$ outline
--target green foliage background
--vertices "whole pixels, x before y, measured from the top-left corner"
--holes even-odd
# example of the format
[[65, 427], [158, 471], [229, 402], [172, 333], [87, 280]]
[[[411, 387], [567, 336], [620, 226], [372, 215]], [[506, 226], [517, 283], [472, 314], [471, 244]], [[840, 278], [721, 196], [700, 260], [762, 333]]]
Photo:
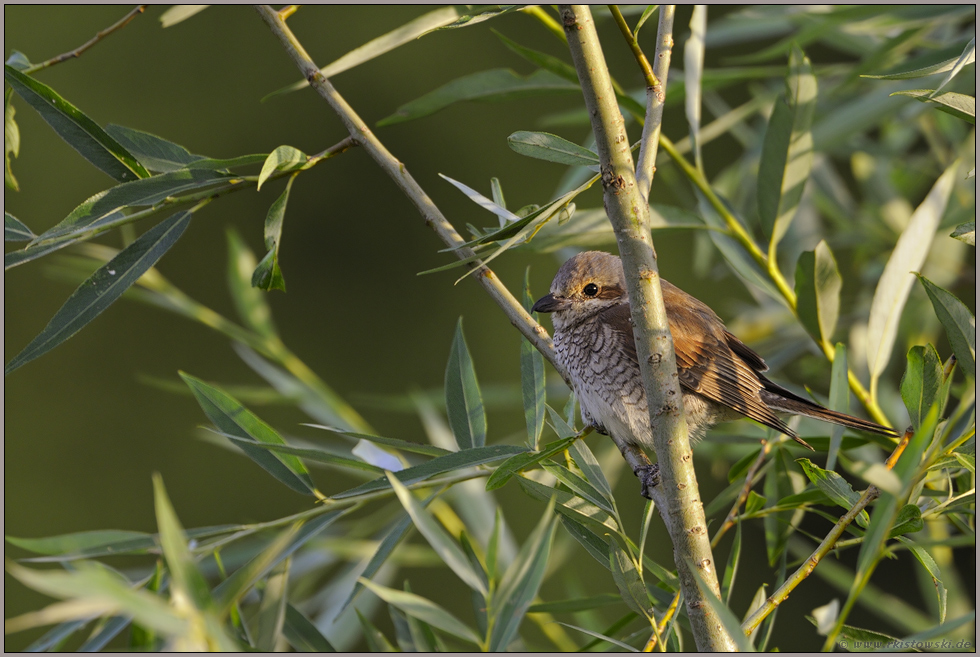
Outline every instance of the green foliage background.
[[[230, 348], [227, 338], [172, 314], [131, 302], [118, 303], [68, 342], [5, 380], [5, 534], [27, 538], [104, 528], [157, 532], [151, 474], [160, 473], [183, 527], [268, 521], [311, 507], [251, 462], [196, 438], [206, 420], [175, 373], [179, 369], [214, 383], [255, 385], [261, 382]], [[519, 392], [519, 338], [498, 309], [468, 280], [451, 286], [462, 270], [419, 277], [415, 273], [451, 262], [441, 246], [390, 182], [357, 148], [297, 176], [291, 192], [279, 258], [289, 292], [267, 294], [284, 343], [367, 418], [379, 435], [429, 442], [406, 393], [420, 389], [439, 405], [454, 326], [464, 316], [467, 339], [488, 410], [489, 442], [518, 445], [525, 437]], [[326, 105], [310, 89], [259, 103], [264, 95], [298, 78], [278, 43], [250, 9], [216, 7], [163, 31], [156, 7], [75, 60], [36, 74], [98, 123], [143, 129], [213, 157], [269, 152], [283, 143], [312, 154], [340, 141], [347, 133]], [[849, 216], [817, 203], [844, 279], [841, 302], [842, 327], [866, 316], [874, 286], [897, 234], [893, 228], [916, 207], [955, 150], [972, 158], [971, 127], [908, 98], [827, 147], [858, 205]], [[548, 201], [566, 169], [514, 154], [506, 138], [519, 129], [555, 132], [581, 142], [589, 129], [579, 123], [542, 126], [547, 117], [582, 106], [578, 93], [531, 97], [505, 103], [460, 103], [431, 116], [377, 130], [461, 233], [466, 223], [485, 226], [496, 222], [438, 176], [439, 172], [489, 195], [490, 176], [499, 177], [510, 209]], [[524, 14], [503, 15], [484, 26], [437, 32], [331, 79], [348, 101], [372, 126], [401, 105], [459, 76], [501, 66], [530, 74], [535, 68], [509, 51], [490, 30], [567, 60], [567, 48]], [[733, 331], [757, 347], [784, 380], [826, 394], [831, 368], [771, 304], [756, 299], [728, 270], [700, 231], [659, 231], [655, 236], [663, 275], [715, 308]], [[231, 195], [201, 210], [182, 239], [164, 259], [159, 270], [187, 294], [229, 318], [237, 315], [225, 284], [228, 227], [235, 227], [258, 255], [263, 254], [262, 224], [283, 183]], [[110, 181], [75, 153], [22, 101], [14, 100], [21, 135], [20, 155], [12, 163], [21, 190], [5, 194], [5, 209], [40, 234]], [[51, 257], [5, 272], [5, 349], [7, 362], [41, 330], [80, 279]], [[5, 7], [5, 42], [37, 62], [74, 47], [118, 18], [119, 7]], [[417, 8], [304, 8], [289, 22], [315, 60], [322, 65], [423, 13]], [[910, 345], [934, 342], [944, 360], [951, 352], [918, 282], [880, 389], [882, 408], [900, 427], [907, 419], [897, 387]], [[923, 275], [954, 292], [974, 310], [974, 249], [945, 237], [975, 202], [960, 184]], [[845, 28], [805, 45], [806, 56], [819, 68], [844, 62], [855, 78], [836, 92], [844, 100], [876, 97], [879, 108], [891, 107], [860, 73], [879, 73], [907, 53], [900, 48], [877, 60], [856, 50]], [[765, 119], [756, 112], [743, 125], [704, 145], [704, 173], [740, 209], [752, 207], [740, 140], [765, 133]], [[616, 591], [608, 573], [558, 530], [557, 549], [570, 576], [548, 576], [541, 598], [548, 600]], [[787, 649], [817, 648], [821, 640], [801, 617], [838, 594], [814, 577], [782, 609], [773, 644]], [[388, 585], [409, 578], [413, 590], [452, 610], [469, 603], [466, 589], [444, 568], [435, 567], [429, 551]], [[534, 294], [544, 293], [560, 258], [526, 249], [494, 260], [493, 268], [515, 294], [530, 264]], [[746, 444], [711, 439], [696, 452], [703, 497], [708, 502], [727, 484], [725, 475]], [[767, 580], [765, 547], [759, 534], [745, 533], [740, 586], [731, 607], [747, 610], [755, 586]], [[778, 70], [767, 77], [726, 87], [707, 102], [737, 106], [782, 91], [786, 54], [766, 62]], [[496, 492], [519, 543], [532, 532], [545, 506], [531, 503], [513, 482]], [[318, 440], [317, 431], [298, 425], [310, 420], [290, 404], [244, 403], [284, 436]], [[662, 155], [651, 198], [654, 202], [697, 210], [689, 185]], [[599, 24], [611, 70], [632, 91], [643, 84], [629, 52], [609, 19]], [[732, 66], [778, 38], [712, 46], [706, 52], [706, 70]], [[7, 618], [42, 607], [46, 599], [5, 575]], [[628, 528], [635, 536], [642, 507], [633, 477], [620, 476], [615, 492]], [[819, 223], [794, 224], [780, 257], [784, 273], [802, 249], [813, 249]], [[919, 567], [907, 552], [878, 570], [887, 591], [890, 579], [900, 583], [890, 594], [904, 597], [909, 576], [889, 577]], [[361, 481], [337, 470], [314, 471], [315, 484], [329, 496]], [[682, 104], [668, 105], [663, 132], [679, 142], [689, 131]], [[689, 9], [681, 7], [675, 29], [673, 85], [680, 77]], [[657, 563], [671, 565], [670, 549], [655, 520], [647, 548]], [[32, 631], [6, 637], [8, 650], [24, 647], [41, 633]], [[970, 591], [972, 546], [956, 562]], [[860, 607], [848, 621], [875, 628], [880, 622]], [[602, 204], [596, 188], [574, 200], [580, 209]], [[974, 94], [972, 65], [956, 79], [961, 92]], [[176, 384], [179, 396], [139, 382], [150, 377]], [[709, 37], [713, 23], [737, 10], [709, 10]], [[528, 632], [529, 646], [549, 645], [537, 629]], [[563, 402], [560, 384], [548, 388], [555, 409]], [[615, 458], [602, 460], [612, 472], [628, 475]], [[115, 248], [123, 245], [117, 232], [99, 240]], [[602, 439], [589, 438], [594, 452], [610, 450]], [[147, 564], [134, 558], [112, 563], [119, 568]], [[390, 638], [387, 614], [375, 621]], [[763, 435], [753, 428], [733, 429], [732, 434]], [[728, 553], [728, 539], [715, 554], [720, 563]], [[653, 21], [644, 28], [652, 55]], [[826, 523], [803, 525], [821, 536]]]

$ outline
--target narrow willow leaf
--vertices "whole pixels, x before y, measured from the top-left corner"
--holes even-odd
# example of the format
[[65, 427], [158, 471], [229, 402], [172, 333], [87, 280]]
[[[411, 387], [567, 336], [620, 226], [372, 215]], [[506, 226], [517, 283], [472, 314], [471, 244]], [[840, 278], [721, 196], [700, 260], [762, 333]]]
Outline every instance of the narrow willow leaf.
[[199, 611], [210, 609], [213, 603], [208, 585], [196, 564], [188, 545], [186, 536], [168, 496], [162, 479], [158, 473], [153, 475], [155, 511], [163, 556], [166, 561], [171, 580], [171, 589], [175, 595], [182, 595], [186, 601]]
[[801, 322], [817, 341], [831, 341], [838, 322], [842, 279], [830, 248], [822, 239], [814, 251], [805, 251], [801, 254], [797, 263], [795, 288], [798, 300], [797, 311]]
[[304, 523], [295, 525], [281, 532], [270, 545], [214, 588], [213, 595], [218, 612], [223, 616], [260, 580], [265, 577], [284, 560], [288, 558], [335, 521], [351, 510], [349, 508], [331, 511]]
[[598, 171], [599, 165], [599, 159], [596, 153], [558, 136], [549, 133], [541, 132], [518, 131], [510, 135], [507, 140], [511, 149], [518, 153], [529, 157], [571, 166], [585, 166], [594, 171]]
[[684, 53], [685, 107], [697, 169], [704, 171], [701, 151], [700, 132], [701, 110], [701, 96], [702, 92], [701, 79], [703, 70], [707, 16], [707, 10], [706, 5], [695, 5], [689, 25], [691, 31], [685, 44]]
[[421, 503], [393, 474], [387, 473], [388, 479], [400, 502], [412, 519], [416, 528], [426, 539], [430, 545], [443, 561], [469, 587], [485, 596], [488, 592], [485, 580], [475, 571], [463, 550]]
[[649, 620], [652, 616], [650, 604], [645, 587], [633, 562], [614, 536], [610, 535], [606, 537], [610, 552], [610, 568], [621, 598], [630, 609]]
[[[65, 553], [58, 553], [54, 555], [24, 559], [23, 561], [43, 563], [74, 561], [82, 559], [91, 559], [128, 554], [140, 554], [159, 553], [160, 543], [159, 535], [153, 534], [143, 534], [96, 546], [88, 547]], [[188, 539], [197, 540], [209, 538], [247, 529], [244, 525], [219, 525], [185, 530]]]
[[975, 247], [975, 221], [971, 221], [958, 225], [954, 231], [949, 236]]
[[464, 15], [449, 24], [429, 31], [456, 29], [471, 26], [523, 8], [526, 5], [499, 5], [497, 6], [492, 6], [484, 11], [470, 15]]
[[289, 454], [278, 455], [246, 443], [251, 442], [260, 442], [285, 446], [285, 442], [278, 433], [227, 393], [195, 377], [179, 371], [180, 376], [190, 388], [202, 409], [208, 417], [222, 433], [238, 437], [242, 442], [235, 442], [245, 454], [282, 483], [298, 493], [312, 494], [314, 486], [307, 469], [297, 457]]
[[264, 182], [268, 180], [270, 176], [278, 171], [287, 171], [296, 169], [307, 163], [309, 157], [301, 151], [293, 147], [287, 145], [283, 145], [278, 147], [271, 153], [267, 157], [263, 164], [258, 180], [257, 189], [260, 189]]
[[204, 169], [208, 170], [221, 171], [264, 163], [268, 158], [270, 154], [250, 154], [229, 158], [205, 158], [196, 160], [188, 164], [184, 167], [191, 170], [198, 169]]
[[5, 212], [4, 235], [4, 241], [26, 241], [35, 239], [37, 236], [24, 224], [15, 217], [9, 213]]
[[[98, 562], [85, 562], [77, 564], [72, 572], [59, 569], [34, 570], [26, 568], [9, 561], [6, 565], [7, 572], [27, 587], [59, 599], [78, 600], [87, 606], [78, 605], [75, 615], [87, 623], [94, 615], [123, 613], [132, 617], [141, 624], [169, 636], [176, 636], [188, 631], [188, 620], [180, 616], [173, 607], [157, 595], [133, 588], [131, 584], [114, 571]], [[26, 629], [35, 624], [22, 616], [5, 620], [5, 631], [9, 633]], [[42, 618], [42, 624], [59, 621], [48, 621]]]
[[615, 516], [615, 510], [610, 500], [608, 499], [587, 481], [574, 472], [563, 466], [555, 463], [545, 462], [542, 467], [557, 478], [561, 482], [579, 496], [611, 515]]
[[[417, 652], [433, 654], [439, 652], [445, 652], [445, 648], [439, 649], [439, 641], [433, 629], [426, 623], [410, 615], [406, 615], [405, 620], [411, 640]], [[407, 593], [413, 593], [408, 580], [404, 581], [404, 591]]]
[[465, 641], [479, 645], [483, 642], [474, 631], [443, 608], [429, 600], [417, 595], [382, 586], [364, 578], [358, 580], [369, 590], [383, 600], [404, 612]]
[[79, 551], [97, 548], [137, 539], [150, 537], [152, 535], [142, 532], [119, 530], [97, 530], [73, 533], [43, 538], [28, 539], [9, 536], [5, 536], [5, 540], [11, 544], [34, 553], [45, 555], [64, 555]]
[[923, 529], [924, 525], [919, 508], [914, 504], [906, 504], [900, 509], [888, 534], [889, 538], [900, 536], [904, 534], [920, 532]]
[[[455, 7], [449, 6], [431, 11], [403, 25], [352, 50], [320, 70], [321, 74], [328, 79], [415, 40], [427, 32], [450, 24], [460, 17]], [[273, 97], [302, 89], [310, 85], [308, 80], [302, 80], [273, 92], [262, 98], [263, 102]]]
[[163, 28], [171, 27], [192, 17], [210, 6], [211, 5], [174, 5], [165, 11], [159, 18]]
[[[836, 343], [831, 375], [831, 382], [829, 394], [829, 408], [840, 413], [849, 414], [850, 394], [848, 376], [847, 352], [846, 347], [843, 343]], [[844, 427], [837, 425], [831, 425], [826, 468], [834, 471], [838, 454], [841, 448]]]
[[[803, 491], [803, 477], [796, 471], [787, 451], [781, 448], [777, 448], [772, 458], [773, 466], [768, 470], [764, 482], [764, 493], [770, 504], [777, 500]], [[770, 564], [775, 564], [786, 548], [787, 541], [803, 517], [803, 510], [797, 509], [768, 513], [763, 519], [768, 557]]]
[[[519, 477], [518, 481], [524, 491], [537, 500], [546, 502], [553, 497], [556, 499], [556, 510], [560, 513], [583, 525], [599, 537], [603, 537], [611, 531], [619, 531], [615, 519], [599, 507], [576, 495], [560, 489], [555, 489], [524, 477]], [[608, 564], [608, 554], [605, 560]], [[599, 540], [605, 542], [604, 537]]]
[[395, 629], [396, 640], [398, 645], [402, 652], [417, 652], [418, 648], [415, 644], [412, 636], [407, 617], [404, 613], [394, 606], [389, 603], [389, 616]]
[[282, 635], [286, 612], [286, 599], [290, 560], [286, 559], [272, 570], [267, 578], [254, 622], [255, 627], [253, 644], [256, 649], [265, 652], [273, 652]]
[[721, 595], [726, 605], [731, 605], [731, 598], [738, 570], [741, 552], [742, 540], [741, 521], [736, 517], [735, 534], [720, 586]]
[[947, 607], [947, 590], [943, 583], [941, 570], [929, 551], [912, 540], [903, 536], [896, 536], [897, 540], [907, 547], [927, 571], [932, 579], [936, 590], [939, 612], [939, 620], [941, 624], [945, 622]]
[[501, 228], [507, 223], [520, 220], [520, 217], [511, 212], [504, 207], [480, 194], [470, 187], [443, 174], [439, 174], [441, 178], [449, 182], [462, 192], [472, 201], [481, 207], [493, 213], [499, 218]]
[[[422, 481], [436, 475], [497, 461], [525, 451], [525, 448], [509, 445], [495, 445], [468, 449], [435, 458], [426, 463], [399, 471], [395, 475], [403, 484], [408, 485]], [[334, 499], [345, 499], [389, 489], [390, 485], [386, 478], [382, 477], [330, 497]]]
[[243, 448], [264, 449], [279, 454], [287, 454], [311, 461], [335, 466], [346, 469], [370, 472], [376, 474], [383, 474], [383, 469], [361, 460], [346, 458], [324, 450], [296, 447], [285, 444], [259, 442], [249, 439], [222, 432], [214, 432], [231, 440], [235, 445]]
[[490, 30], [503, 42], [506, 47], [519, 56], [541, 68], [575, 84], [579, 83], [578, 76], [573, 66], [554, 56], [522, 46], [495, 30]]
[[16, 356], [4, 367], [6, 375], [64, 342], [93, 320], [115, 301], [165, 254], [181, 236], [189, 223], [191, 212], [185, 211], [174, 215], [147, 231], [89, 277], [69, 298], [44, 329]]
[[[607, 642], [623, 649], [629, 652], [641, 652], [638, 649], [628, 644], [598, 632], [571, 624], [559, 621], [555, 621], [560, 625], [576, 630], [601, 641]], [[636, 617], [630, 614], [630, 619]], [[597, 643], [593, 640], [592, 644]]]
[[730, 638], [736, 646], [739, 652], [755, 652], [754, 646], [747, 635], [742, 631], [740, 622], [733, 612], [719, 599], [705, 580], [701, 570], [688, 558], [687, 565], [694, 577], [701, 594], [702, 599], [715, 613]]
[[410, 442], [400, 439], [376, 436], [359, 433], [322, 425], [304, 423], [305, 426], [326, 430], [335, 433], [357, 440], [364, 440], [410, 452], [422, 454], [429, 456], [442, 456], [454, 453], [445, 449], [431, 445]]
[[286, 602], [285, 615], [282, 631], [284, 637], [298, 652], [336, 652], [336, 650], [311, 621], [291, 604]]
[[271, 206], [266, 217], [264, 233], [265, 246], [269, 250], [255, 269], [251, 280], [252, 286], [268, 291], [275, 289], [286, 291], [285, 283], [279, 265], [279, 255], [284, 217], [292, 185], [297, 174], [293, 174], [289, 179], [283, 192]]
[[4, 115], [4, 124], [5, 186], [15, 191], [19, 191], [19, 186], [12, 170], [11, 156], [19, 157], [20, 137], [19, 127], [15, 119], [16, 110], [12, 102], [13, 90], [9, 88], [5, 94]]
[[608, 545], [605, 540], [583, 524], [578, 522], [567, 515], [563, 514], [560, 517], [561, 524], [565, 529], [592, 557], [606, 568], [610, 568], [609, 551]]
[[976, 370], [976, 357], [975, 353], [976, 333], [975, 318], [964, 303], [948, 291], [936, 285], [921, 275], [916, 274], [926, 291], [937, 315], [943, 325], [951, 346], [963, 372], [972, 379]]
[[67, 238], [85, 235], [129, 222], [128, 216], [134, 209], [153, 206], [170, 197], [229, 181], [229, 174], [205, 170], [181, 170], [119, 185], [94, 195], [75, 208], [69, 215], [55, 226], [41, 234], [32, 245], [39, 245], [56, 240], [63, 245]]
[[398, 108], [396, 112], [378, 122], [379, 127], [403, 122], [427, 116], [458, 102], [470, 100], [508, 100], [547, 94], [580, 92], [580, 87], [548, 71], [539, 70], [527, 76], [522, 76], [509, 69], [491, 69], [458, 78], [429, 93]]
[[939, 110], [975, 125], [975, 97], [964, 94], [953, 92], [947, 92], [933, 97], [934, 90], [926, 89], [916, 89], [914, 90], [905, 90], [896, 92], [891, 95], [901, 95], [911, 97], [921, 102], [934, 104]]
[[497, 468], [487, 481], [486, 490], [491, 491], [502, 487], [515, 475], [567, 449], [577, 439], [578, 438], [573, 435], [545, 445], [540, 451], [519, 453], [511, 457]]
[[918, 345], [911, 348], [907, 355], [907, 367], [902, 379], [900, 391], [904, 403], [909, 414], [911, 424], [914, 429], [918, 429], [929, 410], [937, 400], [943, 381], [943, 365], [935, 348], [931, 345], [922, 346]]
[[[528, 435], [528, 445], [537, 450], [544, 425], [546, 397], [546, 380], [544, 368], [544, 356], [523, 336], [521, 340], [520, 357], [522, 397], [525, 419]], [[523, 305], [534, 321], [538, 321], [538, 314], [531, 311], [534, 301], [530, 291], [530, 268], [526, 268], [522, 299]]]
[[757, 185], [759, 212], [763, 228], [772, 245], [778, 244], [788, 229], [795, 215], [812, 167], [814, 143], [810, 132], [817, 100], [817, 83], [809, 60], [798, 47], [794, 46], [790, 56], [786, 96], [776, 102], [765, 137]]
[[[860, 499], [861, 495], [854, 491], [844, 478], [832, 470], [824, 470], [806, 458], [796, 459], [808, 479], [821, 491], [827, 495], [830, 500], [846, 510], [851, 510]], [[869, 520], [867, 512], [862, 510], [857, 523], [866, 527]]]
[[953, 65], [943, 80], [933, 93], [937, 93], [947, 85], [965, 66], [975, 62], [975, 38], [974, 36], [965, 47], [960, 56]]
[[622, 598], [616, 594], [609, 593], [581, 598], [544, 603], [538, 603], [531, 605], [528, 609], [528, 613], [566, 613], [582, 611], [587, 611], [607, 606], [618, 604], [622, 602]]
[[611, 487], [606, 479], [596, 458], [584, 440], [574, 442], [569, 450], [575, 463], [582, 471], [589, 483], [602, 493], [605, 498], [611, 502], [613, 498]]
[[[923, 67], [886, 74], [872, 75], [862, 75], [861, 77], [873, 79], [894, 80], [898, 80], [913, 79], [946, 72], [950, 71], [961, 61], [961, 57], [954, 57], [938, 63]], [[975, 62], [975, 46], [974, 48], [972, 58], [968, 54], [967, 64]]]
[[897, 333], [899, 321], [914, 280], [911, 272], [921, 270], [951, 193], [958, 167], [957, 163], [949, 167], [936, 182], [924, 200], [913, 214], [906, 228], [898, 240], [877, 285], [871, 306], [868, 330], [868, 365], [871, 376], [871, 390], [874, 397], [878, 378], [888, 364]]
[[565, 408], [566, 416], [570, 418], [568, 423], [566, 420], [547, 404], [546, 409], [549, 415], [549, 424], [556, 433], [562, 439], [567, 439], [578, 435], [578, 432], [570, 424], [571, 418], [573, 417], [575, 404], [574, 397], [570, 395], [569, 401]]
[[24, 249], [9, 252], [4, 255], [4, 271], [34, 260], [55, 251], [75, 243], [79, 238], [74, 239], [68, 239], [47, 244], [39, 244], [33, 243], [29, 245]]
[[94, 615], [89, 618], [64, 622], [51, 629], [24, 649], [23, 651], [28, 653], [52, 651], [56, 650], [73, 634], [83, 628], [96, 617]]
[[4, 65], [4, 78], [19, 96], [35, 109], [57, 134], [89, 162], [114, 179], [123, 182], [149, 177], [149, 172], [120, 144], [108, 134], [96, 123], [46, 85], [8, 65]]
[[446, 402], [448, 418], [458, 445], [463, 450], [475, 447], [484, 447], [487, 427], [484, 407], [472, 360], [466, 343], [460, 318], [457, 325], [446, 370], [445, 381]]
[[230, 227], [226, 232], [228, 247], [228, 256], [227, 279], [232, 298], [239, 316], [247, 327], [266, 338], [276, 337], [278, 333], [272, 318], [272, 312], [265, 296], [251, 285], [251, 277], [257, 265], [256, 258], [236, 229]]
[[659, 7], [659, 5], [648, 5], [644, 10], [641, 16], [633, 30], [633, 37], [634, 43], [637, 42], [640, 29]]
[[388, 640], [381, 631], [376, 628], [369, 620], [362, 615], [360, 611], [355, 609], [362, 628], [362, 633], [370, 651], [375, 653], [384, 652], [396, 652], [398, 651]]
[[106, 132], [120, 143], [150, 171], [165, 173], [176, 171], [204, 158], [203, 156], [191, 154], [186, 148], [150, 133], [114, 124], [110, 124], [105, 127]]
[[558, 517], [554, 513], [554, 500], [550, 500], [538, 524], [521, 548], [517, 556], [502, 577], [499, 588], [492, 598], [489, 614], [496, 621], [491, 631], [487, 648], [491, 652], [505, 651], [517, 632], [520, 625], [538, 592], [545, 575]]

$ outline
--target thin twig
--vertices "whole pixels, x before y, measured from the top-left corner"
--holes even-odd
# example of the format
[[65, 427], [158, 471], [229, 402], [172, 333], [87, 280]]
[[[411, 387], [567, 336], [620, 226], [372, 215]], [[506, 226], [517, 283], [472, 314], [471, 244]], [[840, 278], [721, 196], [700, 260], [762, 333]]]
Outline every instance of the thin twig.
[[33, 65], [22, 71], [26, 74], [30, 74], [56, 64], [78, 57], [83, 53], [105, 37], [127, 25], [130, 21], [145, 10], [148, 5], [138, 5], [117, 22], [99, 32], [91, 39], [77, 48], [71, 51], [62, 54], [38, 64]]
[[636, 38], [632, 32], [621, 12], [618, 5], [607, 5], [616, 23], [627, 42], [642, 72], [648, 88], [657, 87], [660, 83], [651, 66], [646, 56], [640, 47]]
[[660, 10], [655, 57], [654, 84], [650, 85], [648, 80], [646, 113], [637, 164], [637, 182], [641, 195], [648, 200], [656, 167], [656, 161], [661, 134], [663, 110], [665, 101], [667, 80], [673, 44], [672, 32], [676, 5], [661, 5]]
[[760, 453], [747, 472], [745, 483], [739, 495], [730, 511], [716, 533], [711, 542], [711, 548], [716, 548], [721, 539], [728, 530], [735, 525], [735, 522], [742, 504], [746, 501], [751, 490], [756, 473], [765, 461], [765, 459], [771, 449], [772, 443], [765, 439]]
[[[419, 211], [426, 223], [461, 260], [475, 255], [470, 248], [458, 248], [466, 242], [453, 227], [400, 161], [391, 154], [321, 72], [301, 44], [276, 11], [265, 5], [257, 5], [256, 9], [311, 85], [339, 116], [352, 137], [392, 179]], [[477, 260], [467, 264], [476, 279], [500, 307], [513, 325], [553, 364], [567, 382], [569, 376], [555, 361], [553, 344], [546, 330], [532, 318], [519, 301], [511, 294], [492, 270]]]

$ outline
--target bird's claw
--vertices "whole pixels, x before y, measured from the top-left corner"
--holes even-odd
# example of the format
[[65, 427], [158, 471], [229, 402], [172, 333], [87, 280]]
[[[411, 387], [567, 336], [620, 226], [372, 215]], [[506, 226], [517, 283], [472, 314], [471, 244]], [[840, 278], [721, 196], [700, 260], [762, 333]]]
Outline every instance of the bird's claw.
[[641, 484], [641, 495], [648, 499], [653, 499], [653, 489], [660, 484], [659, 464], [647, 464], [636, 469], [634, 472]]

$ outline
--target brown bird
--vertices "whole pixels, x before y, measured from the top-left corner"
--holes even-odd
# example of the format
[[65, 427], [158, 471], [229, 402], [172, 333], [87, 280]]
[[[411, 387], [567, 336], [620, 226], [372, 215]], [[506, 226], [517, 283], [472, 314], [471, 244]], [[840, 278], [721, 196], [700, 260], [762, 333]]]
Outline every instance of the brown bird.
[[[653, 436], [638, 362], [625, 278], [620, 257], [594, 251], [577, 254], [560, 266], [548, 294], [537, 301], [532, 310], [553, 314], [556, 359], [568, 370], [586, 424], [627, 443], [652, 448]], [[718, 316], [705, 304], [661, 278], [664, 301], [673, 342], [690, 439], [695, 443], [713, 424], [747, 417], [789, 436], [813, 450], [780, 419], [779, 414], [803, 415], [851, 428], [891, 436], [898, 435], [892, 429], [822, 407], [770, 381], [762, 373], [769, 369], [761, 357], [727, 330]]]

